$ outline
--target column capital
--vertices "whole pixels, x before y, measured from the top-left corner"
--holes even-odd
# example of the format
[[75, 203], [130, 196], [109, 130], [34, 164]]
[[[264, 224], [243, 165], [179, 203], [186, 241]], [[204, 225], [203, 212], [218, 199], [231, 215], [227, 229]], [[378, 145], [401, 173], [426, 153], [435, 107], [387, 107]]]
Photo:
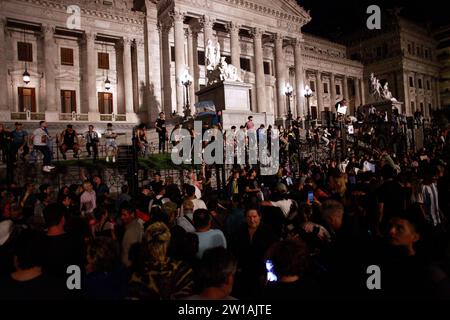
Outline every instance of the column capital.
[[228, 22], [225, 26], [226, 30], [230, 33], [239, 33], [239, 32], [241, 25], [235, 22]]
[[164, 34], [168, 34], [172, 28], [173, 27], [173, 23], [172, 19], [168, 19], [170, 20], [160, 21], [158, 21], [157, 25], [157, 29], [163, 33]]
[[271, 36], [271, 40], [275, 42], [275, 45], [280, 45], [282, 46], [284, 39], [285, 41], [286, 35], [283, 33], [276, 33]]
[[136, 41], [135, 42], [136, 46], [141, 47], [143, 47], [145, 44], [145, 42], [143, 38], [138, 38], [134, 40]]
[[296, 49], [301, 49], [304, 42], [304, 41], [303, 37], [300, 36], [295, 39], [292, 39], [291, 41], [291, 45]]
[[43, 24], [41, 28], [42, 32], [41, 36], [42, 35], [44, 37], [53, 37], [53, 36], [55, 32], [55, 26], [50, 24]]
[[96, 37], [96, 33], [94, 32], [89, 31], [85, 31], [83, 35], [83, 40], [86, 41], [94, 41]]
[[264, 30], [263, 29], [258, 27], [253, 27], [255, 28], [251, 28], [250, 33], [254, 38], [261, 38], [264, 33]]
[[199, 19], [199, 24], [204, 28], [212, 28], [216, 20], [217, 19], [204, 15]]
[[184, 22], [184, 20], [186, 13], [178, 10], [173, 10], [173, 11], [169, 13], [169, 15], [173, 20], [175, 23], [178, 22]]
[[120, 39], [120, 43], [122, 46], [127, 45], [129, 46], [133, 44], [134, 43], [134, 39], [130, 37], [126, 36], [124, 36]]

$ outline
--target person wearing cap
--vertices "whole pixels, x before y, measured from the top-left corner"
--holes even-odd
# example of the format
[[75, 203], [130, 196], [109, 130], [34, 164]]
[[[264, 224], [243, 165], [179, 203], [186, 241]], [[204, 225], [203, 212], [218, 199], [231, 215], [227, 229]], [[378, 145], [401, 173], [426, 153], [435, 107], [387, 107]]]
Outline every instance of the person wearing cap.
[[25, 160], [25, 156], [29, 153], [28, 140], [28, 132], [22, 129], [22, 123], [16, 122], [15, 125], [15, 130], [11, 131], [12, 141], [11, 155], [14, 162], [16, 162], [17, 158], [17, 154], [20, 153], [20, 157], [23, 162]]
[[76, 132], [73, 128], [71, 124], [68, 124], [66, 129], [61, 133], [60, 146], [59, 146], [64, 160], [66, 160], [66, 152], [69, 150], [73, 150], [74, 154], [74, 156], [78, 157], [79, 147], [79, 142], [78, 137]]

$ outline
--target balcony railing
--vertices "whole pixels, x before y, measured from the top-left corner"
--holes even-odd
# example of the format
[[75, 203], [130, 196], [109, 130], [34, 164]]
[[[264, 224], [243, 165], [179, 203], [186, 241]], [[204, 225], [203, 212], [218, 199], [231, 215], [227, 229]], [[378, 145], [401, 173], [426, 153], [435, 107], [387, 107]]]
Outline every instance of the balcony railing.
[[12, 112], [11, 115], [11, 120], [25, 120], [30, 121], [28, 120], [36, 121], [45, 120], [45, 113], [33, 112], [27, 111], [25, 112]]
[[109, 122], [118, 121], [126, 121], [126, 115], [124, 114], [100, 114], [100, 121], [111, 121]]
[[59, 120], [64, 121], [88, 121], [88, 114], [79, 114], [72, 112], [74, 113], [60, 113], [59, 116]]

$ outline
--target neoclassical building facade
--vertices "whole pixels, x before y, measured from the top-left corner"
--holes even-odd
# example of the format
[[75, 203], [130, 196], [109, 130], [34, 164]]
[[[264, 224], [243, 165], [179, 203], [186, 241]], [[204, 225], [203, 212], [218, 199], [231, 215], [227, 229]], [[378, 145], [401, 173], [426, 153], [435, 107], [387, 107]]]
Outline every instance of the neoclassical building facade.
[[[345, 97], [349, 102], [351, 112], [367, 100], [367, 74], [361, 62], [348, 59], [348, 47], [302, 32], [302, 28], [312, 17], [294, 0], [140, 0], [2, 0], [0, 6], [0, 122], [47, 120], [51, 122], [100, 123], [112, 122], [125, 124], [138, 122], [137, 113], [154, 121], [160, 111], [182, 114], [185, 103], [185, 91], [180, 77], [187, 69], [194, 80], [189, 89], [189, 97], [195, 101], [195, 93], [206, 85], [205, 72], [205, 49], [208, 39], [219, 42], [222, 56], [241, 70], [241, 79], [250, 85], [250, 104], [252, 112], [269, 114], [275, 119], [286, 118], [289, 107], [294, 116], [305, 116], [308, 112], [304, 89], [307, 84], [315, 92], [309, 102], [311, 117], [321, 119], [325, 111], [333, 111], [335, 103]], [[288, 83], [295, 89], [288, 101], [283, 90]], [[25, 84], [23, 74], [29, 72], [29, 82]]]
[[[429, 118], [433, 110], [439, 109], [441, 105], [440, 88], [440, 64], [437, 58], [437, 42], [433, 37], [430, 31], [402, 17], [391, 15], [384, 20], [381, 30], [377, 31], [365, 31], [356, 34], [348, 40], [348, 57], [360, 61], [364, 64], [364, 78], [368, 79], [373, 72], [383, 85], [387, 81], [393, 96], [403, 103], [402, 110], [409, 116], [413, 115], [415, 111], [420, 111], [425, 117]], [[366, 91], [368, 90], [369, 81], [365, 81]], [[368, 96], [369, 103], [372, 97]]]

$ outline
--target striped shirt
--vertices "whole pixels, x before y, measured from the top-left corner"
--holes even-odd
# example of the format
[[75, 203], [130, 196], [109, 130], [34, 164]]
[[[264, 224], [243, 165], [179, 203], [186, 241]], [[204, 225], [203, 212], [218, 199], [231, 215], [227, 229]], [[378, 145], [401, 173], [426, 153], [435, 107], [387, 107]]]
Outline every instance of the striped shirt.
[[427, 215], [426, 219], [435, 226], [439, 225], [442, 221], [441, 220], [441, 216], [438, 199], [438, 192], [436, 183], [431, 183], [433, 184], [423, 186], [422, 191], [424, 203], [426, 209]]

